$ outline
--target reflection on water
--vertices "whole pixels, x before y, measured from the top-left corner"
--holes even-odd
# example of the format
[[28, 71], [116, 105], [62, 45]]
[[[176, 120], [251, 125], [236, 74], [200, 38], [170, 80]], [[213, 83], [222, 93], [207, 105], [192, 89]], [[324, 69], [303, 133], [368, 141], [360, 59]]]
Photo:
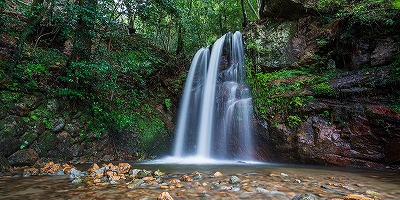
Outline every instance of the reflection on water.
[[[196, 171], [202, 174], [201, 180], [188, 183], [184, 183], [182, 188], [161, 189], [160, 186], [149, 185], [134, 189], [128, 189], [125, 184], [100, 186], [73, 185], [67, 176], [39, 176], [24, 178], [16, 178], [6, 177], [0, 178], [0, 199], [147, 199], [155, 199], [162, 191], [167, 191], [176, 199], [285, 199], [284, 197], [272, 197], [255, 189], [260, 188], [272, 191], [279, 191], [286, 194], [286, 199], [301, 193], [312, 193], [324, 199], [339, 197], [350, 194], [358, 194], [372, 197], [374, 194], [377, 199], [400, 199], [400, 172], [387, 172], [342, 168], [299, 166], [293, 166], [272, 164], [254, 165], [245, 164], [237, 165], [178, 165], [132, 164], [134, 168], [153, 170], [159, 169], [166, 173], [165, 182], [171, 179], [178, 178], [183, 174], [189, 174]], [[242, 180], [241, 184], [232, 185], [226, 182], [231, 175], [236, 175]], [[211, 177], [217, 170], [227, 176], [221, 177]]]

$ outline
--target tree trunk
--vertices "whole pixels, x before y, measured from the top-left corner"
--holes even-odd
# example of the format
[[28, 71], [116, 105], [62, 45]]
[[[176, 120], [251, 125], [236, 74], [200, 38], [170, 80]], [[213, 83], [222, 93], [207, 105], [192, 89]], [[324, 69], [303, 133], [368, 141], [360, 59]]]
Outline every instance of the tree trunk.
[[177, 40], [177, 44], [176, 55], [183, 55], [183, 44], [184, 46], [183, 42], [182, 29], [182, 24], [180, 23], [178, 23], [178, 27], [177, 34], [178, 32], [177, 38], [178, 36]]
[[246, 27], [248, 22], [247, 21], [247, 16], [245, 8], [244, 0], [241, 0], [241, 5], [243, 18], [242, 27], [244, 28]]
[[270, 1], [268, 0], [262, 0], [259, 8], [259, 19], [261, 20], [265, 19], [264, 11], [266, 4]]

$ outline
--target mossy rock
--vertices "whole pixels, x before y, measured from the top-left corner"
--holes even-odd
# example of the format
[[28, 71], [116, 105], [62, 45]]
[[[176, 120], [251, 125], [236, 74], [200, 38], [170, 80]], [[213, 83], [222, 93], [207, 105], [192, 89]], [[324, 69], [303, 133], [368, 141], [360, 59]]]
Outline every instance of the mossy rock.
[[0, 130], [2, 133], [3, 137], [18, 138], [24, 134], [26, 129], [26, 122], [22, 119], [24, 118], [20, 117], [11, 115], [0, 121]]
[[38, 142], [34, 143], [32, 146], [35, 151], [39, 153], [40, 156], [44, 157], [48, 156], [48, 151], [54, 149], [58, 148], [57, 147], [58, 142], [59, 142], [57, 137], [56, 134], [49, 131], [45, 131], [38, 140]]
[[4, 138], [1, 132], [0, 133], [0, 155], [7, 157], [11, 155], [17, 151], [18, 151], [21, 143], [21, 141], [15, 138], [5, 137]]

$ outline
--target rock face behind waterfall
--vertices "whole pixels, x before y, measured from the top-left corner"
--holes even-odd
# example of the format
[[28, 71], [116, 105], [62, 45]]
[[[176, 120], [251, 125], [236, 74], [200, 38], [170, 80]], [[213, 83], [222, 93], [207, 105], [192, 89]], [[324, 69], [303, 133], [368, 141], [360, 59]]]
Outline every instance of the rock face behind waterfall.
[[[261, 24], [252, 24], [244, 34], [247, 47], [248, 60], [252, 62], [254, 105], [258, 115], [258, 130], [260, 141], [257, 148], [258, 153], [266, 159], [295, 162], [327, 164], [382, 169], [388, 166], [400, 164], [400, 111], [399, 82], [400, 66], [398, 32], [389, 30], [400, 30], [398, 9], [385, 16], [385, 20], [394, 21], [391, 25], [377, 20], [372, 24], [366, 24], [352, 16], [339, 18], [335, 12], [340, 8], [322, 10], [319, 15], [315, 15], [316, 5], [311, 3], [295, 1], [278, 1], [270, 0], [270, 7], [266, 6]], [[301, 7], [301, 11], [286, 12], [289, 3]], [[268, 73], [270, 78], [263, 82], [259, 77], [268, 77]], [[286, 102], [286, 106], [280, 106], [280, 102]], [[284, 12], [286, 15], [277, 15]]]

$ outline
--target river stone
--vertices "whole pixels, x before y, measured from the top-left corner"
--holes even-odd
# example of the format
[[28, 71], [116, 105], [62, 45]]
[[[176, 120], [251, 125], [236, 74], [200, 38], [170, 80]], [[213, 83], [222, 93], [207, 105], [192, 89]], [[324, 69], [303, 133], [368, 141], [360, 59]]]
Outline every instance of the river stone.
[[23, 177], [25, 177], [34, 176], [39, 174], [39, 169], [35, 168], [27, 168], [25, 169], [24, 169], [23, 173]]
[[63, 130], [63, 129], [65, 126], [65, 120], [61, 118], [59, 119], [58, 119], [54, 122], [54, 126], [52, 130], [54, 132], [58, 132], [62, 130]]
[[295, 196], [291, 199], [294, 200], [317, 200], [317, 197], [315, 195], [311, 194], [299, 194]]
[[13, 166], [17, 166], [32, 165], [38, 160], [39, 156], [37, 152], [34, 150], [29, 148], [27, 149], [20, 150], [16, 152], [9, 157], [8, 158], [9, 163]]
[[141, 179], [147, 176], [146, 172], [143, 171], [143, 170], [141, 170], [138, 172], [137, 173], [135, 177], [138, 179]]
[[234, 184], [239, 183], [242, 181], [236, 176], [231, 176], [229, 182], [229, 183]]
[[77, 179], [85, 176], [88, 174], [85, 172], [83, 172], [74, 168], [73, 167], [70, 171], [70, 179]]
[[120, 182], [113, 180], [111, 180], [110, 183], [112, 185], [116, 185], [120, 184]]
[[157, 198], [157, 200], [173, 200], [173, 199], [168, 192], [162, 192]]
[[127, 187], [129, 189], [134, 189], [140, 187], [140, 185], [144, 183], [144, 181], [140, 179], [136, 179], [132, 181]]

